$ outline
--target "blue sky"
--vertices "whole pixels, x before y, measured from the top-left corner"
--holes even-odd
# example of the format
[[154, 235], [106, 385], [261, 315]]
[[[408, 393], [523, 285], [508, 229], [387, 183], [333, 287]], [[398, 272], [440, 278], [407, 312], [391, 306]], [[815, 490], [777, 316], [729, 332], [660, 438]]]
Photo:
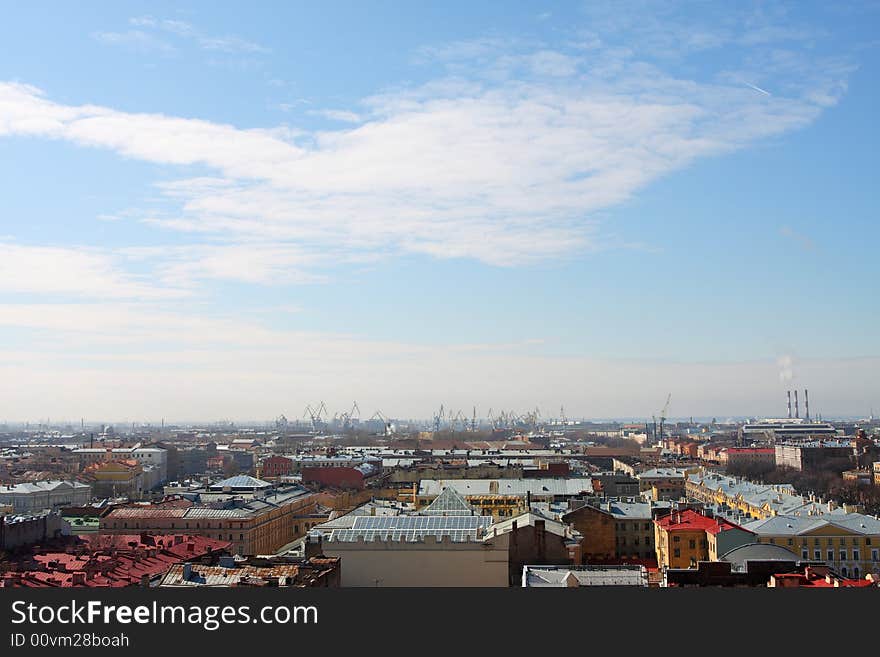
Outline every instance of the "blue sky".
[[715, 416], [780, 413], [786, 387], [810, 387], [814, 407], [826, 414], [864, 415], [879, 407], [876, 283], [880, 278], [875, 214], [878, 78], [877, 3], [725, 3], [266, 3], [247, 9], [234, 3], [148, 3], [7, 6], [0, 28], [0, 326], [1, 420], [83, 416], [108, 419], [297, 417], [305, 404], [321, 399], [342, 410], [357, 402], [399, 417], [428, 417], [438, 406], [558, 410], [589, 417], [650, 417], [672, 391], [672, 414]]

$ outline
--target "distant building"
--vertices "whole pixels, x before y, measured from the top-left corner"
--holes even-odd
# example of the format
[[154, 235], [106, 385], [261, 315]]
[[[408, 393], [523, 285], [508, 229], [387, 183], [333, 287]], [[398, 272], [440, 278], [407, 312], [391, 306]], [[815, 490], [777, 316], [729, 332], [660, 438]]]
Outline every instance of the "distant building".
[[[160, 505], [115, 507], [100, 519], [100, 532], [108, 534], [126, 534], [134, 530], [160, 534], [179, 532], [229, 541], [234, 553], [245, 555], [270, 554], [306, 533], [306, 525], [315, 510], [315, 496], [301, 487], [257, 488], [256, 492], [242, 492], [239, 497], [232, 491], [237, 485], [246, 490], [251, 477], [244, 477], [242, 481], [235, 477], [218, 484], [220, 488], [210, 505], [196, 505], [185, 508], [164, 508]], [[228, 488], [229, 492], [223, 495], [222, 491]]]
[[741, 439], [759, 442], [771, 441], [771, 442], [820, 438], [829, 438], [837, 435], [837, 429], [830, 424], [822, 422], [808, 422], [803, 419], [788, 418], [784, 419], [766, 419], [759, 422], [747, 423], [740, 428], [739, 433]]
[[94, 462], [84, 468], [81, 477], [91, 485], [93, 496], [101, 498], [112, 497], [125, 497], [136, 500], [141, 498], [145, 490], [144, 481], [144, 470], [139, 461], [132, 459], [114, 459]]
[[260, 461], [258, 476], [268, 478], [273, 478], [290, 475], [293, 471], [293, 460], [284, 456], [272, 455]]
[[839, 470], [847, 469], [848, 465], [854, 462], [855, 453], [851, 441], [844, 440], [811, 441], [795, 443], [784, 443], [775, 445], [775, 458], [777, 467], [787, 467], [801, 471], [816, 470], [835, 463], [843, 463]]
[[773, 470], [776, 466], [776, 450], [772, 447], [728, 447], [720, 450], [718, 459], [720, 464], [731, 470], [745, 471], [757, 473]]
[[73, 450], [74, 454], [78, 455], [83, 468], [94, 463], [103, 461], [122, 460], [132, 459], [138, 462], [142, 467], [151, 466], [158, 468], [158, 484], [164, 483], [168, 476], [168, 451], [157, 447], [144, 447], [137, 445], [132, 447], [100, 448], [81, 448]]
[[571, 478], [565, 479], [546, 478], [542, 479], [462, 479], [440, 480], [422, 479], [414, 496], [415, 508], [420, 509], [429, 504], [447, 487], [453, 488], [481, 513], [500, 518], [511, 517], [527, 510], [530, 502], [552, 502], [563, 501], [593, 493], [592, 479], [586, 478]]
[[89, 485], [74, 481], [50, 481], [37, 481], [28, 483], [0, 485], [0, 504], [11, 506], [14, 514], [33, 514], [45, 510], [50, 510], [68, 506], [76, 506], [88, 504], [93, 496]]

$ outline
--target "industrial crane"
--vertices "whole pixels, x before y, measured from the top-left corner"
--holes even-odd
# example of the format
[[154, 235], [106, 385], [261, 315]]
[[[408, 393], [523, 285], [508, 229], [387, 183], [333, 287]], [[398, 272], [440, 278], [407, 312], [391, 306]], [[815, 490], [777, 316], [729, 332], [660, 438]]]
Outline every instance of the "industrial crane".
[[314, 431], [319, 431], [319, 425], [323, 423], [322, 415], [328, 415], [329, 413], [325, 404], [322, 400], [316, 411], [311, 405], [307, 405], [303, 416], [309, 418]]
[[659, 440], [662, 441], [663, 437], [663, 430], [664, 424], [667, 419], [667, 414], [671, 398], [671, 393], [669, 393], [665, 404], [663, 408], [660, 413], [659, 436]]
[[388, 436], [392, 435], [393, 431], [393, 428], [391, 420], [385, 416], [382, 412], [377, 410], [374, 414], [370, 419], [372, 420], [377, 419], [383, 422], [384, 432], [383, 430], [383, 435]]

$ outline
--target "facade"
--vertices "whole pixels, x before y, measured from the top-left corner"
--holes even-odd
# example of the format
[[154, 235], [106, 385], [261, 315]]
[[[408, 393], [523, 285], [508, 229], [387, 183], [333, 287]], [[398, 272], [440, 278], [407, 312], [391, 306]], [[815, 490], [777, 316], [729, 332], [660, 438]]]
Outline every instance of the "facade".
[[11, 485], [0, 485], [0, 505], [8, 505], [12, 507], [12, 512], [18, 514], [32, 514], [67, 506], [79, 506], [88, 504], [92, 498], [92, 493], [89, 485], [74, 481], [38, 481], [34, 482]]
[[797, 443], [784, 443], [775, 445], [775, 458], [777, 467], [786, 467], [801, 471], [819, 469], [834, 462], [846, 464], [840, 470], [847, 469], [848, 465], [854, 462], [855, 453], [851, 441], [826, 440]]
[[837, 512], [820, 516], [777, 516], [748, 523], [743, 527], [755, 533], [759, 542], [779, 545], [793, 552], [803, 560], [822, 562], [845, 577], [861, 578], [868, 574], [880, 575], [880, 519], [862, 514]]
[[346, 536], [334, 532], [321, 544], [324, 556], [341, 558], [343, 566], [341, 580], [342, 587], [507, 587], [509, 583], [509, 534], [485, 537], [476, 532], [465, 540], [455, 539], [450, 535], [422, 533], [405, 539], [386, 534], [360, 532]]
[[132, 499], [141, 499], [146, 488], [144, 484], [144, 469], [138, 461], [133, 459], [112, 459], [114, 460], [98, 461], [86, 466], [81, 475], [84, 480], [88, 481], [92, 489], [93, 496], [100, 498], [126, 497]]
[[691, 509], [681, 510], [654, 520], [655, 530], [655, 542], [658, 568], [696, 568], [700, 561], [717, 561], [719, 556], [741, 545], [754, 542], [754, 533], [724, 519], [708, 517]]
[[[679, 468], [656, 468], [636, 474], [636, 477], [639, 481], [639, 488], [640, 492], [651, 491], [655, 486], [662, 490], [667, 489], [673, 494], [677, 494], [683, 492], [687, 470]], [[665, 497], [661, 499], [672, 499], [669, 497]]]
[[259, 466], [259, 471], [258, 476], [265, 478], [273, 478], [290, 475], [293, 471], [293, 460], [286, 457], [274, 455], [260, 461]]
[[755, 472], [764, 472], [772, 470], [776, 467], [776, 450], [772, 447], [728, 447], [719, 452], [719, 460], [720, 464], [732, 470]]

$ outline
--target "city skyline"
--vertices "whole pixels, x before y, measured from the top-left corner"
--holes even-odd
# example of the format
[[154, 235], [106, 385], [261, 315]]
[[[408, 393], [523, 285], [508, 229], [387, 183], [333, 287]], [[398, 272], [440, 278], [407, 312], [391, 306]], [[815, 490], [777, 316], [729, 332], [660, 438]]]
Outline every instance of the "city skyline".
[[462, 409], [560, 409], [575, 417], [650, 418], [672, 393], [672, 417], [784, 416], [785, 390], [809, 388], [814, 415], [867, 417], [880, 400], [874, 283], [880, 276], [874, 249], [880, 235], [875, 213], [876, 6], [766, 3], [727, 5], [507, 3], [504, 11], [459, 2], [439, 6], [265, 4], [245, 11], [201, 3], [131, 3], [84, 7], [9, 6], [0, 29], [0, 176], [4, 198], [0, 229], [0, 418], [14, 421], [43, 417], [251, 419], [293, 415], [317, 399], [342, 410], [354, 401], [397, 417], [430, 418], [442, 402]]

